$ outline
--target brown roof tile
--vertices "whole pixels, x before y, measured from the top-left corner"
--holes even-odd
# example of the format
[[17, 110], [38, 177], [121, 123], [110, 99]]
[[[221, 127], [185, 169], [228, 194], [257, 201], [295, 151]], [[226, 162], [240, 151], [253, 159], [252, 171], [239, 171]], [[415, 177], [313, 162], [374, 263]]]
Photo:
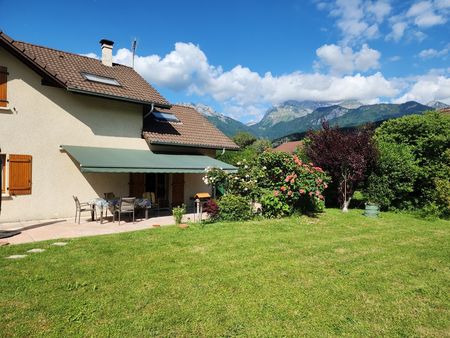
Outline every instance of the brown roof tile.
[[[104, 66], [100, 60], [72, 53], [60, 51], [53, 49], [14, 40], [0, 31], [0, 41], [8, 45], [20, 56], [24, 57], [28, 63], [32, 63], [44, 73], [47, 74], [68, 90], [103, 96], [110, 96], [121, 100], [166, 106], [170, 106], [169, 102], [162, 96], [132, 68], [122, 65], [114, 63], [112, 67]], [[115, 78], [122, 86], [116, 86], [93, 82], [88, 80], [83, 77], [82, 72], [89, 73], [105, 77]]]
[[284, 152], [293, 154], [297, 148], [299, 148], [303, 147], [303, 142], [301, 141], [290, 141], [292, 142], [288, 142], [284, 143], [273, 149], [273, 151]]
[[158, 111], [174, 114], [181, 122], [161, 122], [156, 120], [151, 116], [145, 119], [143, 134], [144, 138], [151, 144], [165, 144], [191, 146], [218, 149], [236, 149], [240, 148], [235, 143], [209, 122], [206, 118], [193, 108], [179, 105], [175, 105], [168, 109], [158, 109]]

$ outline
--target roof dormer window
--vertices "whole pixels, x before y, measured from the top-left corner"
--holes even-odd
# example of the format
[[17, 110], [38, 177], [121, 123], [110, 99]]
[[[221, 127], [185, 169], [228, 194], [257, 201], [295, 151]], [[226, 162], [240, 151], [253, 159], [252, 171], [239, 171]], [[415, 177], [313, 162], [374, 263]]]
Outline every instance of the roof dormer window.
[[153, 111], [152, 114], [152, 115], [157, 121], [164, 122], [177, 122], [177, 123], [181, 122], [174, 114], [170, 113], [165, 113], [157, 111]]
[[86, 80], [99, 83], [116, 86], [121, 86], [119, 82], [116, 79], [102, 76], [89, 73], [87, 73], [81, 72], [82, 75]]

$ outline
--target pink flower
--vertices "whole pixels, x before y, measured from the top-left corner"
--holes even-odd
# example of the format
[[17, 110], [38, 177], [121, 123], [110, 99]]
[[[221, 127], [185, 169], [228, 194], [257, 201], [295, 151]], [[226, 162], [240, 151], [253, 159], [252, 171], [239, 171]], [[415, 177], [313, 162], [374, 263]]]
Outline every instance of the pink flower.
[[283, 186], [279, 189], [284, 192], [284, 190], [285, 192], [287, 188], [284, 186]]
[[324, 187], [325, 189], [329, 187], [328, 186], [325, 182]]
[[317, 190], [315, 193], [316, 196], [319, 196], [320, 195], [320, 191]]
[[285, 180], [286, 183], [290, 181], [289, 180], [292, 178], [290, 177], [292, 176], [288, 175]]
[[309, 192], [309, 196], [312, 196], [313, 194], [313, 192]]
[[318, 195], [319, 199], [323, 200], [324, 199], [323, 195], [319, 195], [319, 197]]
[[305, 194], [305, 190], [303, 189], [301, 189], [299, 190], [300, 194]]
[[273, 193], [275, 197], [279, 196], [279, 191], [275, 190]]
[[293, 177], [290, 182], [292, 184], [296, 183], [295, 182], [295, 180]]
[[288, 192], [288, 196], [292, 196], [292, 191], [289, 190]]
[[324, 181], [320, 178], [318, 178], [317, 180], [316, 178], [316, 183], [320, 184], [321, 183]]

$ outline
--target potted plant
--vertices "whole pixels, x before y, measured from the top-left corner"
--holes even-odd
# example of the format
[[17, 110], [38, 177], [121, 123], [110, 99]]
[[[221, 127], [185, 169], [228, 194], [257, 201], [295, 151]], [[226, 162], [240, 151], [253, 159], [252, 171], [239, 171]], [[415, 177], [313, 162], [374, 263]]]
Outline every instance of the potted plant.
[[364, 216], [370, 217], [374, 217], [375, 218], [379, 216], [380, 210], [380, 206], [379, 199], [376, 192], [370, 191], [371, 190], [367, 191], [366, 191], [364, 195], [366, 196], [367, 200], [365, 204], [365, 207]]
[[174, 207], [172, 210], [173, 215], [175, 222], [176, 225], [182, 228], [186, 228], [189, 226], [186, 224], [181, 223], [183, 217], [186, 212], [186, 209], [184, 204], [180, 205], [182, 206]]

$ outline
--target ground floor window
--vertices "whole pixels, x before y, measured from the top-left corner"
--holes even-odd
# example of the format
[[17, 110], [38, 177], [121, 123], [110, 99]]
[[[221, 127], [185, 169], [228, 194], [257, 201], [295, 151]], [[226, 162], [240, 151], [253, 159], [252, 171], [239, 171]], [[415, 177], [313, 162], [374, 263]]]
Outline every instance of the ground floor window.
[[154, 192], [155, 194], [156, 200], [159, 204], [160, 207], [169, 207], [169, 174], [161, 173], [152, 173], [146, 174], [145, 181], [145, 188], [147, 192]]
[[[1, 176], [2, 180], [1, 185], [1, 193], [8, 193], [11, 195], [29, 195], [32, 191], [32, 156], [28, 155], [10, 154], [8, 156], [5, 154], [0, 154], [2, 164], [1, 167]], [[6, 180], [8, 177], [8, 183]]]

